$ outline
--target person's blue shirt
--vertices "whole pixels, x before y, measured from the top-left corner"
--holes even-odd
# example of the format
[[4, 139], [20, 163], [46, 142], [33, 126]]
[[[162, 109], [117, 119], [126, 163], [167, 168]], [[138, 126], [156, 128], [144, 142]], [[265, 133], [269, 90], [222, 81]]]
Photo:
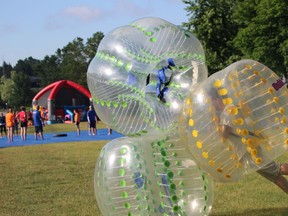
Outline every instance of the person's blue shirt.
[[89, 110], [87, 113], [87, 118], [88, 122], [95, 122], [96, 120], [96, 112], [92, 109], [93, 110]]
[[161, 91], [161, 86], [166, 83], [166, 77], [165, 73], [168, 68], [169, 67], [164, 67], [162, 68], [158, 71], [157, 78], [156, 95], [157, 97], [160, 93]]
[[41, 116], [39, 111], [37, 110], [33, 110], [33, 114], [34, 126], [41, 126], [42, 124]]
[[[170, 83], [173, 77], [173, 73], [172, 72], [172, 74], [169, 81], [166, 81], [166, 77], [165, 72], [169, 69], [173, 72], [171, 66], [172, 67], [175, 67], [175, 64], [172, 58], [169, 58], [167, 62], [168, 62], [168, 65], [164, 67], [162, 67], [159, 71], [158, 69], [157, 78], [156, 95], [161, 101], [165, 103], [167, 101], [164, 98], [165, 95], [168, 91], [168, 86]], [[162, 85], [164, 85], [164, 87], [162, 90]]]

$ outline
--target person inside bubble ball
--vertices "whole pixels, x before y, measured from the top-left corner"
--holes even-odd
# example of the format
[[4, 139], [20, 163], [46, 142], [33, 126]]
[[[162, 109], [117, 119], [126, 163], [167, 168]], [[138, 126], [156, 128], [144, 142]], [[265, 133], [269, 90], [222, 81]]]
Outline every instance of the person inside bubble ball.
[[[235, 143], [236, 139], [241, 139], [241, 136], [237, 135], [236, 128], [233, 127], [232, 120], [229, 114], [229, 109], [236, 106], [232, 104], [224, 105], [223, 99], [217, 92], [215, 88], [210, 88], [208, 95], [211, 97], [211, 104], [215, 109], [215, 113], [219, 120], [215, 122], [219, 123], [221, 136], [225, 139], [230, 139], [231, 142]], [[255, 171], [263, 177], [272, 182], [285, 192], [288, 195], [288, 182], [284, 175], [288, 175], [288, 163], [281, 163], [273, 161], [263, 166], [260, 170]], [[243, 152], [240, 145], [235, 146], [236, 151]], [[252, 132], [249, 131], [249, 134], [253, 136], [257, 136]], [[241, 154], [240, 157], [242, 157], [245, 155]], [[259, 138], [262, 135], [258, 135]]]
[[[172, 58], [167, 59], [168, 65], [163, 67], [159, 70], [158, 69], [157, 78], [156, 95], [160, 100], [161, 102], [166, 103], [166, 101], [164, 97], [166, 92], [168, 91], [168, 87], [172, 80], [173, 76], [173, 72], [172, 67], [175, 67], [175, 64]], [[170, 69], [172, 72], [172, 74], [169, 80], [167, 82], [165, 72], [168, 70], [166, 69]], [[163, 85], [163, 89], [162, 87]]]

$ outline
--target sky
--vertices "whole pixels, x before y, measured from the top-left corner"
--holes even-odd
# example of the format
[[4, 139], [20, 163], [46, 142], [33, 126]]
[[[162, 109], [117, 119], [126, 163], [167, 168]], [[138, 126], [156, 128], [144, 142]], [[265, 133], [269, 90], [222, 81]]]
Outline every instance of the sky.
[[180, 0], [24, 0], [0, 0], [1, 5], [0, 20], [0, 48], [1, 66], [3, 61], [11, 64], [13, 68], [18, 60], [30, 57], [41, 60], [47, 55], [53, 55], [59, 47], [61, 49], [76, 38], [81, 37], [86, 42], [87, 38], [92, 37], [94, 33], [99, 32], [106, 34], [118, 27], [127, 25], [138, 19], [146, 17], [158, 17], [177, 25], [188, 20], [187, 13], [185, 9], [186, 5]]

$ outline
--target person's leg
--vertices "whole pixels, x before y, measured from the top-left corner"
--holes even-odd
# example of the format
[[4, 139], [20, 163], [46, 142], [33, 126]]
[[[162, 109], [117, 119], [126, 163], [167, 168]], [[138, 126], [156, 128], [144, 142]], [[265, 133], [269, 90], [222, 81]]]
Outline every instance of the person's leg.
[[112, 129], [110, 128], [108, 128], [108, 135], [111, 135], [112, 133]]
[[[286, 178], [282, 175], [288, 175], [288, 164], [286, 163], [281, 164], [279, 163], [271, 162], [272, 166], [271, 167], [275, 166], [272, 170], [271, 169], [272, 173], [276, 172], [276, 176], [273, 181], [271, 178], [271, 181], [286, 193], [288, 194], [288, 182]], [[274, 164], [276, 165], [273, 165]], [[272, 171], [273, 170], [275, 171]], [[269, 181], [269, 178], [268, 179]]]
[[80, 129], [79, 124], [76, 124], [77, 135], [80, 136]]
[[39, 133], [41, 140], [44, 140], [43, 131], [43, 126], [41, 124], [40, 128]]
[[9, 127], [7, 128], [8, 132], [8, 138], [9, 142], [12, 142], [13, 140], [13, 127]]
[[7, 136], [9, 143], [11, 141], [10, 138], [10, 131], [8, 126], [7, 129]]
[[24, 127], [20, 126], [20, 134], [21, 140], [24, 140], [23, 133], [23, 128]]
[[274, 183], [279, 187], [286, 193], [288, 194], [288, 183], [287, 179], [282, 175], [288, 175], [288, 163], [285, 163], [280, 165], [280, 170], [279, 174], [276, 179]]
[[8, 135], [8, 139], [11, 143], [12, 140], [12, 137], [13, 127], [8, 127], [7, 130]]
[[96, 126], [96, 122], [95, 121], [91, 121], [90, 123], [91, 133], [92, 135], [96, 135], [95, 126]]
[[37, 140], [38, 128], [39, 127], [35, 126], [35, 133], [34, 134], [35, 140]]
[[10, 137], [9, 128], [8, 126], [6, 130], [7, 132], [7, 136], [9, 143], [10, 141]]
[[283, 176], [279, 174], [279, 177], [278, 175], [274, 183], [286, 193], [288, 194], [288, 183], [287, 179]]
[[24, 137], [23, 135], [25, 141], [27, 137], [27, 126], [26, 126], [24, 127], [23, 128], [24, 133], [23, 131]]
[[20, 130], [21, 136], [22, 141], [23, 140], [26, 140], [26, 127], [22, 126]]
[[272, 182], [280, 188], [286, 193], [288, 194], [288, 182], [286, 178], [282, 175], [288, 175], [288, 164], [286, 163], [282, 164], [272, 161], [271, 163], [267, 164], [264, 166], [259, 170], [256, 172], [258, 173], [268, 180]]
[[14, 134], [13, 127], [11, 127], [10, 131], [11, 129], [11, 141], [14, 141]]
[[89, 121], [88, 124], [88, 135], [91, 135], [91, 129]]

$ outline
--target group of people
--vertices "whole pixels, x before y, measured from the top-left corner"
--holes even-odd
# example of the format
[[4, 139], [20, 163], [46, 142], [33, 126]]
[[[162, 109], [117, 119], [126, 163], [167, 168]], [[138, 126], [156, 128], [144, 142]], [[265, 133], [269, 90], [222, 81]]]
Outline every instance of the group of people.
[[[42, 111], [41, 107], [37, 104], [32, 112], [33, 113], [26, 112], [26, 108], [23, 106], [20, 107], [20, 111], [13, 112], [13, 108], [9, 108], [5, 116], [3, 112], [0, 113], [0, 139], [3, 135], [7, 136], [9, 142], [13, 142], [13, 137], [18, 134], [18, 126], [20, 122], [20, 132], [21, 138], [24, 142], [27, 136], [27, 132], [28, 122], [31, 121], [35, 128], [34, 135], [36, 141], [38, 137], [42, 140], [44, 139], [43, 132], [43, 126], [45, 126], [45, 116]], [[88, 135], [97, 135], [97, 126], [96, 128], [97, 120], [97, 116], [95, 111], [92, 106], [89, 106], [89, 109], [87, 113], [88, 129]], [[73, 110], [74, 114], [74, 122], [76, 126], [77, 135], [80, 136], [80, 119], [81, 119], [79, 111], [76, 109]], [[112, 129], [108, 127], [108, 135], [112, 134]]]
[[0, 138], [4, 137], [3, 136], [3, 135], [7, 136], [9, 142], [13, 142], [14, 136], [19, 134], [18, 133], [18, 129], [19, 125], [20, 122], [20, 132], [21, 140], [25, 141], [27, 137], [27, 133], [28, 121], [33, 120], [33, 123], [35, 127], [35, 137], [36, 141], [37, 139], [38, 134], [42, 140], [43, 138], [43, 131], [44, 119], [39, 110], [41, 106], [36, 106], [36, 110], [33, 110], [32, 114], [29, 114], [29, 112], [26, 112], [26, 108], [23, 106], [21, 106], [19, 111], [15, 111], [14, 112], [12, 108], [9, 108], [5, 116], [3, 112], [0, 113]]
[[[88, 132], [89, 136], [92, 135], [97, 135], [97, 116], [95, 111], [92, 105], [90, 105], [87, 114], [88, 128]], [[76, 126], [77, 135], [80, 136], [80, 116], [79, 111], [75, 109], [74, 111], [73, 109], [74, 117], [74, 123]], [[112, 129], [110, 128], [108, 128], [108, 135], [112, 134]]]

